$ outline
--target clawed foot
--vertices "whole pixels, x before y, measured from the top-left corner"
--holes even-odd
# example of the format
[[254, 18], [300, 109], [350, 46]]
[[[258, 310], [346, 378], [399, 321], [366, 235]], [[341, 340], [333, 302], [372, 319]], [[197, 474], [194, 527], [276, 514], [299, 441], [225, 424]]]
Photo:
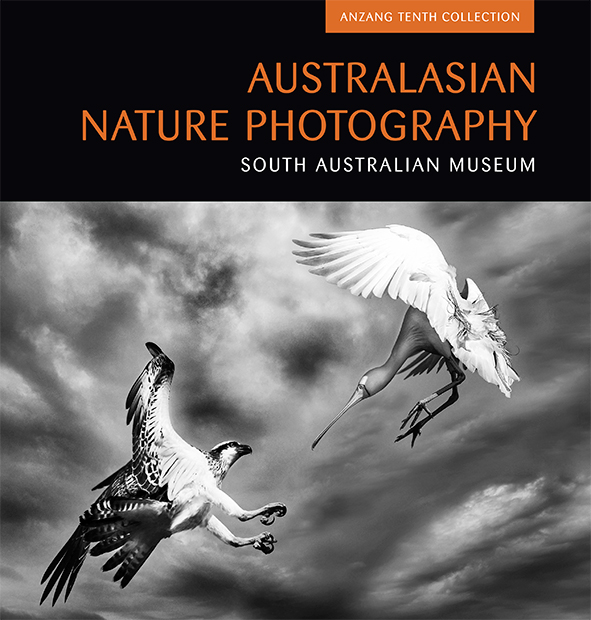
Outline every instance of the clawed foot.
[[[397, 437], [395, 442], [397, 442], [412, 434], [411, 448], [413, 447], [416, 440], [421, 433], [422, 427], [430, 420], [432, 416], [431, 412], [427, 409], [426, 405], [423, 401], [419, 401], [413, 408], [408, 415], [403, 421], [400, 428], [403, 429], [411, 418], [413, 418], [411, 425], [407, 432]], [[419, 422], [417, 421], [420, 415], [424, 411], [428, 416]]]
[[415, 416], [411, 424], [411, 427], [416, 423], [422, 411], [426, 413], [428, 417], [431, 417], [431, 412], [427, 409], [426, 405], [423, 401], [419, 401], [411, 410], [405, 419], [402, 421], [400, 429], [404, 429], [409, 420]]
[[412, 434], [411, 448], [413, 447], [416, 440], [421, 433], [422, 426], [431, 418], [426, 418], [421, 421], [411, 426], [407, 432], [401, 435], [396, 438], [395, 443], [407, 437], [408, 435]]
[[261, 523], [265, 525], [270, 525], [274, 523], [276, 517], [282, 517], [287, 513], [287, 508], [283, 503], [277, 502], [265, 506], [265, 510], [263, 514], [260, 519]]
[[271, 554], [274, 550], [274, 545], [278, 541], [268, 532], [264, 532], [257, 537], [257, 541], [253, 543], [253, 547], [258, 550], [265, 554]]

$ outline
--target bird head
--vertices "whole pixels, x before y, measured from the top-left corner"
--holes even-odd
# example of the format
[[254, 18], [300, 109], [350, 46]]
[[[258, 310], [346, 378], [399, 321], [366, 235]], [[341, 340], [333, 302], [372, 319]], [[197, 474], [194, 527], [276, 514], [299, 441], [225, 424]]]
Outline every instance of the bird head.
[[234, 440], [222, 442], [213, 447], [209, 452], [210, 455], [218, 465], [218, 475], [223, 479], [230, 468], [238, 459], [245, 455], [252, 453], [252, 448], [248, 445], [240, 443]]
[[345, 406], [341, 411], [327, 426], [318, 436], [314, 441], [311, 448], [314, 449], [318, 443], [333, 425], [349, 410], [354, 406], [363, 400], [375, 394], [385, 387], [391, 378], [385, 369], [381, 367], [372, 369], [365, 373], [361, 378], [353, 394]]

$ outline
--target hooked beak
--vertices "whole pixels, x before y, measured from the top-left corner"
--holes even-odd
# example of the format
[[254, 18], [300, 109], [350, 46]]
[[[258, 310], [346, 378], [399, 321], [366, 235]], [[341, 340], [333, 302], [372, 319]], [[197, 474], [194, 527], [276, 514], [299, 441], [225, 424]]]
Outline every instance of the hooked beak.
[[350, 399], [342, 410], [327, 426], [317, 437], [314, 441], [311, 449], [313, 450], [319, 442], [332, 426], [351, 408], [369, 396], [369, 394], [365, 386], [360, 384], [358, 386]]
[[241, 444], [238, 448], [237, 451], [240, 456], [243, 456], [252, 453], [252, 449], [249, 445], [245, 444]]

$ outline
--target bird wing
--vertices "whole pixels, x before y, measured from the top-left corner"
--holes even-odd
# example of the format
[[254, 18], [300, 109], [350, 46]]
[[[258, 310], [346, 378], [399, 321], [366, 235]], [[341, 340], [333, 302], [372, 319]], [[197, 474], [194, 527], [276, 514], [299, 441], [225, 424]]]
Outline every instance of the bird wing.
[[[99, 540], [93, 536], [88, 523], [80, 523], [74, 532], [49, 565], [42, 578], [41, 583], [47, 582], [41, 598], [41, 604], [49, 595], [51, 591], [55, 586], [52, 602], [53, 606], [56, 602], [65, 587], [64, 602], [68, 599], [79, 572], [89, 551], [92, 542]], [[118, 498], [159, 501], [165, 498], [167, 489], [150, 484], [140, 485], [138, 478], [133, 472], [132, 461], [129, 462], [106, 479], [92, 489], [107, 487], [91, 507], [90, 511], [110, 500]], [[109, 536], [103, 541], [102, 552], [119, 548], [127, 541], [128, 535], [123, 536], [118, 530], [117, 524], [113, 522], [108, 525], [112, 528]]]
[[494, 311], [488, 305], [473, 281], [469, 280], [465, 300], [457, 288], [455, 268], [448, 264], [434, 240], [423, 232], [401, 225], [390, 225], [384, 228], [345, 232], [311, 234], [312, 240], [293, 242], [305, 249], [294, 251], [299, 263], [309, 266], [311, 273], [325, 277], [327, 281], [365, 298], [371, 295], [381, 298], [385, 292], [393, 299], [399, 299], [425, 313], [430, 323], [442, 341], [448, 341], [457, 356], [472, 372], [476, 371], [487, 381], [497, 385], [504, 394], [510, 396], [511, 383], [519, 379], [511, 366], [508, 352], [505, 347], [506, 337], [498, 325]]
[[204, 454], [181, 438], [172, 426], [169, 413], [169, 398], [174, 369], [174, 364], [158, 346], [147, 342], [146, 346], [152, 355], [152, 359], [148, 363], [131, 388], [126, 401], [127, 415], [127, 424], [132, 423], [132, 468], [140, 486], [147, 488], [167, 487], [169, 500], [174, 500], [179, 491], [200, 473], [206, 471], [207, 461]]
[[[207, 467], [207, 460], [203, 453], [187, 443], [174, 431], [169, 418], [168, 401], [174, 369], [174, 363], [154, 343], [146, 343], [152, 358], [133, 385], [126, 400], [127, 423], [132, 422], [132, 460], [95, 486], [93, 490], [106, 487], [86, 514], [96, 513], [99, 507], [110, 506], [111, 513], [99, 525], [83, 517], [80, 524], [45, 571], [41, 583], [47, 582], [41, 599], [42, 603], [54, 587], [53, 605], [65, 587], [64, 600], [67, 600], [92, 543], [99, 542], [90, 553], [94, 555], [120, 549], [105, 565], [105, 570], [123, 563], [116, 576], [125, 586], [134, 575], [163, 536], [162, 531], [167, 518], [165, 508], [167, 498], [172, 501], [184, 486]], [[135, 503], [145, 509], [142, 513], [133, 514], [141, 523], [141, 528], [127, 531], [124, 525], [132, 513], [127, 513]], [[158, 528], [150, 511], [151, 504], [159, 506]]]
[[300, 257], [297, 262], [311, 267], [310, 272], [325, 277], [329, 282], [350, 290], [352, 294], [366, 298], [372, 295], [381, 298], [385, 292], [393, 299], [398, 299], [424, 312], [442, 341], [446, 340], [446, 324], [449, 313], [448, 290], [458, 289], [455, 280], [455, 269], [448, 264], [436, 243], [428, 235], [412, 228], [400, 225], [391, 225], [385, 228], [337, 233], [311, 234], [314, 240], [308, 241], [293, 240], [296, 244], [306, 249], [293, 252]]
[[135, 499], [111, 497], [95, 502], [91, 508], [84, 513], [80, 520], [81, 526], [87, 528], [84, 539], [88, 543], [96, 543], [90, 552], [93, 557], [117, 550], [102, 567], [104, 572], [120, 566], [113, 579], [120, 582], [122, 588], [128, 584], [142, 566], [162, 538], [170, 536], [169, 528], [171, 520], [170, 503], [151, 499]]

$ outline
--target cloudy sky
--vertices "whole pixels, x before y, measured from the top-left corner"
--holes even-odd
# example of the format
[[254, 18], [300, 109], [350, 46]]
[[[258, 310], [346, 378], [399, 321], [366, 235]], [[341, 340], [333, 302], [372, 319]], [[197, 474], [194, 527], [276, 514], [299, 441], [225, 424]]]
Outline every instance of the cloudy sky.
[[[61, 204], [1, 205], [2, 291], [2, 446], [2, 618], [159, 618], [562, 619], [589, 618], [589, 341], [591, 212], [589, 204], [362, 204]], [[162, 542], [125, 591], [99, 570], [103, 558], [88, 558], [67, 604], [38, 606], [41, 575], [95, 497], [90, 488], [129, 459], [131, 442], [123, 405], [129, 388], [150, 357], [143, 343], [154, 340], [177, 364], [171, 399], [172, 421], [183, 438], [204, 449], [231, 437], [252, 445], [254, 452], [232, 468], [223, 488], [246, 509], [277, 500], [288, 504], [288, 514], [271, 527], [278, 541], [273, 555], [228, 547], [204, 531], [188, 532]], [[433, 236], [459, 276], [475, 279], [491, 304], [497, 304], [521, 380], [510, 399], [472, 373], [461, 387], [461, 401], [428, 425], [412, 450], [409, 442], [394, 443], [400, 422], [416, 401], [448, 381], [444, 374], [394, 381], [384, 391], [354, 408], [312, 452], [310, 442], [348, 399], [363, 372], [387, 359], [406, 307], [398, 301], [359, 299], [308, 273], [291, 255], [291, 238], [304, 238], [309, 232], [377, 227], [393, 223], [411, 225]], [[245, 523], [221, 516], [235, 534], [249, 536], [266, 529], [257, 520]]]

